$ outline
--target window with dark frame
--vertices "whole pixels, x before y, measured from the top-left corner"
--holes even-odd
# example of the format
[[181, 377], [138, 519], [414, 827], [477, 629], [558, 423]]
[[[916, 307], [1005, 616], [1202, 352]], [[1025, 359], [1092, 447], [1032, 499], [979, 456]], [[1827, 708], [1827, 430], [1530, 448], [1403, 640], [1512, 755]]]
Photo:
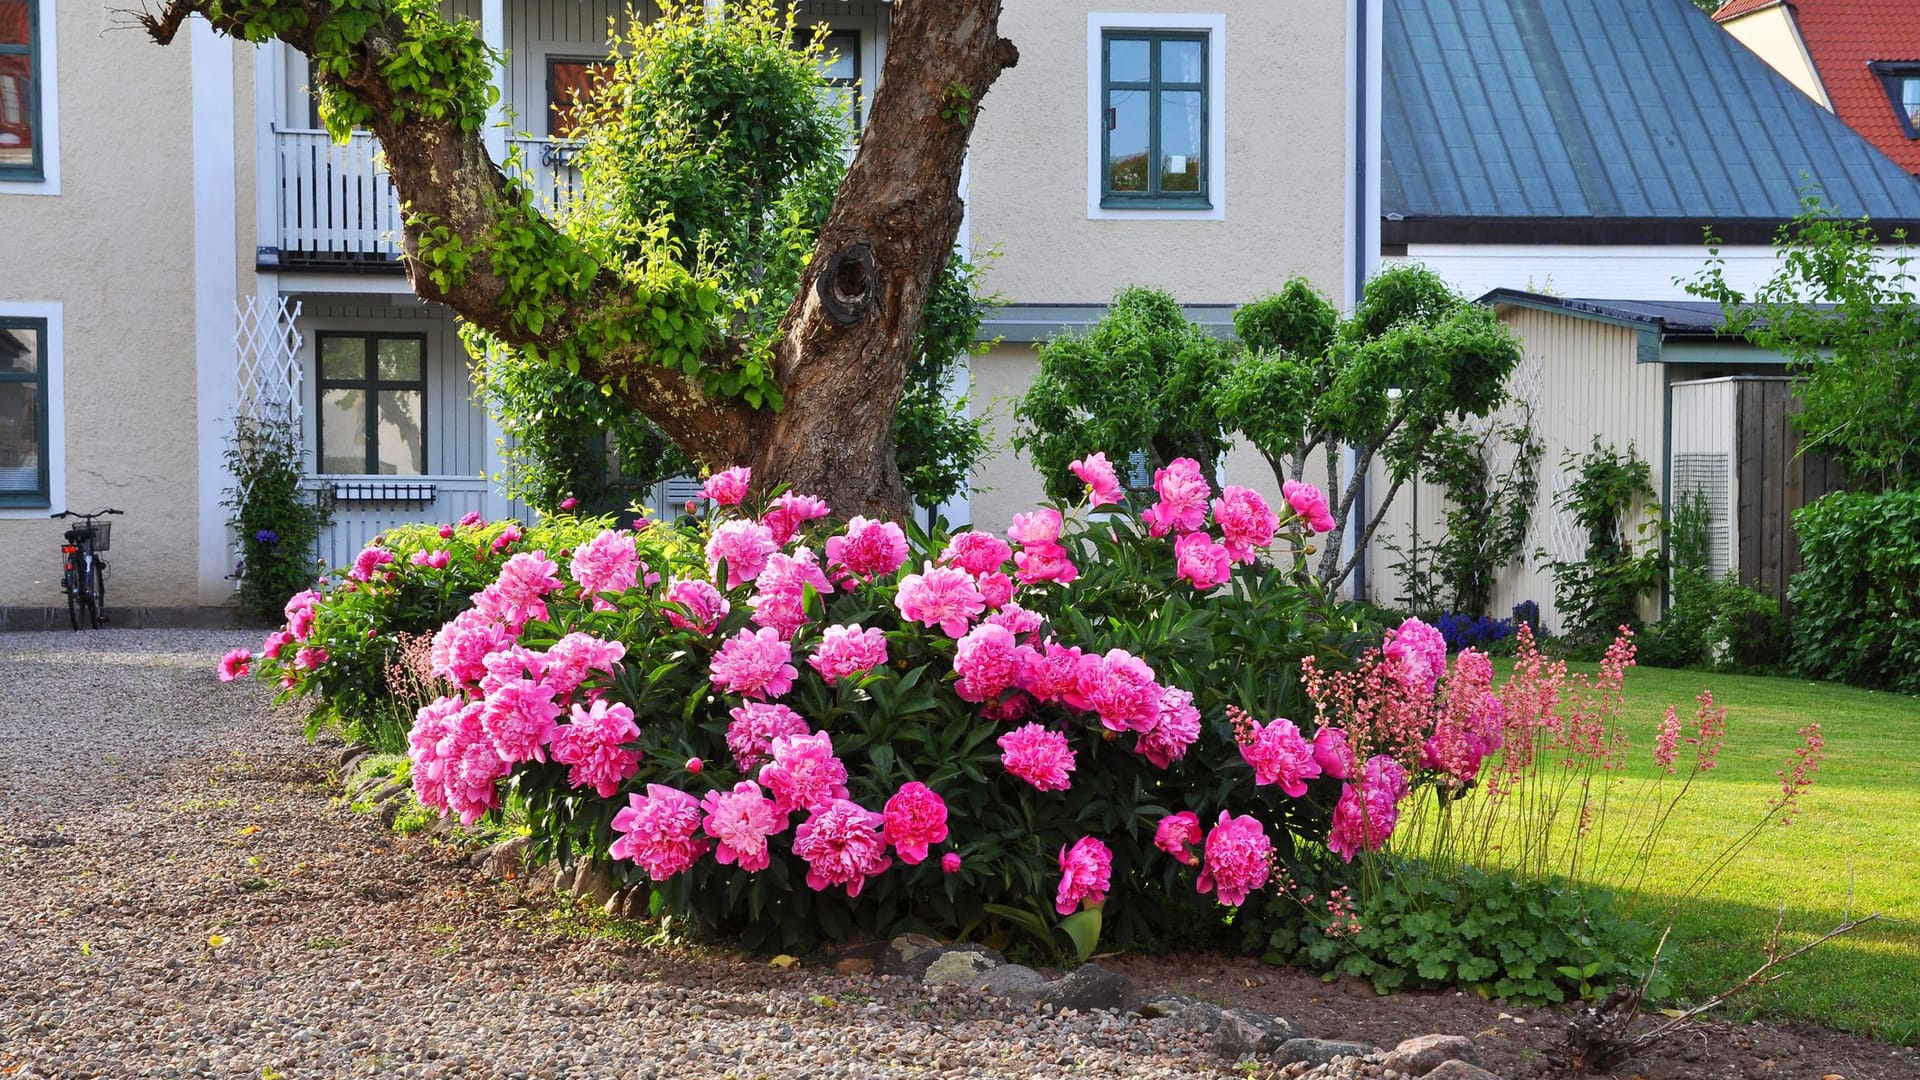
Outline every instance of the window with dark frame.
[[860, 37], [857, 31], [837, 30], [824, 34], [822, 76], [827, 88], [823, 93], [828, 102], [839, 105], [848, 117], [849, 131], [857, 137], [862, 127], [859, 51]]
[[1112, 30], [1103, 32], [1101, 116], [1102, 140], [1102, 206], [1110, 208], [1165, 207], [1211, 209], [1208, 191], [1209, 41], [1207, 32]]
[[425, 335], [322, 332], [318, 337], [316, 456], [321, 474], [422, 475], [427, 472]]
[[0, 507], [43, 507], [50, 506], [48, 396], [46, 375], [47, 319], [0, 317]]
[[1905, 135], [1911, 139], [1920, 139], [1920, 62], [1897, 62], [1875, 61], [1868, 66], [1879, 77], [1888, 96], [1890, 104], [1901, 124]]
[[601, 81], [612, 73], [613, 62], [605, 59], [549, 57], [547, 63], [547, 78], [549, 130], [550, 137], [560, 139], [572, 138], [579, 124], [578, 112], [581, 105], [592, 102], [597, 95]]
[[39, 85], [40, 76], [38, 0], [0, 0], [0, 180], [44, 180]]

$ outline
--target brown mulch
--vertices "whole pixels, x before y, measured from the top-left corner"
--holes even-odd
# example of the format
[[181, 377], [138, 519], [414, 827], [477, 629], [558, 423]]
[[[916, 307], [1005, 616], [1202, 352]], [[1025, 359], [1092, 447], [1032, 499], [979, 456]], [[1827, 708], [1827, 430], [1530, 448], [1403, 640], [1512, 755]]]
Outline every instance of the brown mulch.
[[[1301, 1035], [1368, 1043], [1390, 1049], [1403, 1039], [1437, 1032], [1472, 1037], [1481, 1052], [1480, 1065], [1506, 1080], [1567, 1076], [1566, 1024], [1576, 1006], [1535, 1007], [1500, 1004], [1458, 991], [1412, 992], [1380, 996], [1364, 981], [1348, 977], [1330, 983], [1310, 972], [1271, 966], [1252, 958], [1189, 953], [1104, 959], [1103, 965], [1125, 973], [1144, 989], [1181, 993], [1219, 1004], [1249, 1007], [1286, 1018]], [[1706, 1021], [1656, 1044], [1612, 1077], [1625, 1080], [1920, 1080], [1920, 1049], [1905, 1048], [1804, 1023]]]

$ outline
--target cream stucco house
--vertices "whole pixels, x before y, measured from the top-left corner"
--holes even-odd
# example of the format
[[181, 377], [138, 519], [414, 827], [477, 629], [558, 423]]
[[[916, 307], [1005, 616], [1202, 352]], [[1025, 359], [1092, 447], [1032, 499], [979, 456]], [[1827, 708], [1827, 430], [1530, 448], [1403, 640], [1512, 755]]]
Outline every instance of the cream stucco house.
[[[368, 136], [333, 144], [314, 120], [304, 58], [285, 46], [235, 44], [195, 18], [172, 48], [156, 48], [105, 1], [0, 0], [0, 626], [36, 626], [59, 597], [56, 510], [117, 506], [110, 600], [125, 621], [177, 619], [231, 598], [232, 546], [225, 521], [222, 446], [237, 404], [269, 398], [291, 403], [300, 418], [314, 482], [335, 497], [335, 524], [318, 555], [334, 565], [394, 522], [516, 512], [487, 477], [499, 471], [498, 433], [470, 397], [470, 367], [449, 312], [413, 298], [397, 257], [398, 205]], [[1138, 282], [1165, 286], [1208, 322], [1301, 272], [1335, 298], [1351, 298], [1378, 246], [1377, 117], [1381, 0], [1282, 6], [1266, 0], [1008, 0], [1001, 28], [1023, 53], [986, 99], [968, 165], [963, 247], [997, 252], [987, 285], [1008, 302], [987, 333], [1001, 342], [973, 363], [973, 402], [992, 411], [997, 453], [947, 516], [996, 528], [1039, 497], [1039, 481], [1009, 447], [1011, 401], [1033, 375], [1035, 342], [1094, 320], [1117, 287]], [[491, 145], [501, 157], [517, 143], [538, 184], [563, 188], [572, 173], [555, 103], [604, 51], [608, 20], [629, 17], [627, 0], [445, 0], [509, 57], [495, 75], [504, 103]], [[881, 68], [891, 10], [885, 0], [795, 0], [802, 21], [829, 24], [836, 76], [864, 88]], [[1235, 480], [1272, 486], [1266, 466], [1252, 453], [1228, 460]]]

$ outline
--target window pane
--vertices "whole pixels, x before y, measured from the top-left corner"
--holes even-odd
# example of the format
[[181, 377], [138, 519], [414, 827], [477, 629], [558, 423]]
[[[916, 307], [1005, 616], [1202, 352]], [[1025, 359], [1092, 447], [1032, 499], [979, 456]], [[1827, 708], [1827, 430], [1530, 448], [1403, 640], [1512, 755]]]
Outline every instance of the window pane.
[[418, 475], [424, 472], [423, 394], [418, 390], [383, 391], [378, 394], [379, 413], [378, 472], [384, 475]]
[[38, 369], [38, 329], [25, 327], [0, 327], [0, 374], [35, 374]]
[[1201, 93], [1194, 91], [1169, 91], [1162, 93], [1161, 129], [1159, 173], [1160, 189], [1164, 192], [1196, 192], [1200, 191], [1203, 112]]
[[406, 338], [386, 338], [377, 340], [377, 353], [378, 379], [382, 381], [415, 382], [423, 381], [422, 340]]
[[37, 381], [10, 381], [0, 382], [0, 494], [38, 493], [40, 489], [39, 405], [40, 387]]
[[31, 45], [31, 0], [0, 0], [0, 45]]
[[1115, 82], [1148, 82], [1150, 78], [1150, 41], [1112, 38], [1109, 42], [1109, 80]]
[[35, 131], [32, 91], [32, 57], [19, 53], [0, 53], [0, 167], [11, 166], [33, 167], [34, 161]]
[[855, 31], [834, 31], [825, 36], [822, 73], [825, 78], [838, 82], [849, 83], [858, 77], [857, 61], [859, 38]]
[[1902, 94], [1902, 107], [1911, 125], [1920, 128], [1920, 77], [1910, 77], [1902, 80], [1901, 86]]
[[1114, 90], [1109, 92], [1108, 124], [1109, 128], [1109, 153], [1107, 165], [1109, 189], [1116, 192], [1147, 192], [1149, 141], [1149, 91]]
[[367, 378], [366, 363], [366, 344], [363, 338], [350, 337], [323, 336], [320, 340], [320, 375], [323, 380], [363, 381]]
[[367, 449], [365, 391], [356, 389], [332, 389], [322, 391], [320, 398], [319, 420], [322, 453], [321, 473], [365, 473]]
[[1161, 42], [1161, 83], [1199, 83], [1203, 82], [1202, 43], [1196, 40], [1167, 40]]
[[555, 60], [549, 62], [550, 134], [557, 138], [571, 137], [577, 122], [576, 109], [578, 104], [591, 101], [597, 94], [600, 81], [611, 74], [612, 66], [609, 61]]

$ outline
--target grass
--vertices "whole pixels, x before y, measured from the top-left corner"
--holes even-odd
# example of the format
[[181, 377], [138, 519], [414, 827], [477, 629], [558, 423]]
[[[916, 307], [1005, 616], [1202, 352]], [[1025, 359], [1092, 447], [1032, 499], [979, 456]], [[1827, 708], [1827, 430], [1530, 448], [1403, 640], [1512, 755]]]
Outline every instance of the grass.
[[[1621, 890], [1639, 919], [1659, 927], [1674, 919], [1666, 967], [1680, 998], [1699, 1001], [1733, 984], [1758, 967], [1777, 921], [1787, 951], [1848, 918], [1879, 912], [1886, 917], [1794, 960], [1784, 979], [1736, 998], [1730, 1009], [1811, 1021], [1911, 1044], [1920, 1025], [1920, 699], [1802, 680], [1635, 667], [1627, 673], [1622, 717], [1633, 743], [1622, 793], [1652, 796], [1638, 781], [1656, 775], [1650, 757], [1657, 725], [1668, 703], [1690, 719], [1695, 695], [1708, 688], [1727, 710], [1728, 732], [1719, 767], [1697, 779], [1666, 827], [1660, 846], [1638, 887]], [[1826, 759], [1791, 826], [1769, 825], [1724, 871], [1694, 890], [1700, 868], [1758, 820], [1781, 787], [1776, 773], [1802, 740], [1799, 730], [1812, 719], [1822, 722]], [[1637, 877], [1624, 843], [1603, 860], [1594, 878], [1632, 884]]]

